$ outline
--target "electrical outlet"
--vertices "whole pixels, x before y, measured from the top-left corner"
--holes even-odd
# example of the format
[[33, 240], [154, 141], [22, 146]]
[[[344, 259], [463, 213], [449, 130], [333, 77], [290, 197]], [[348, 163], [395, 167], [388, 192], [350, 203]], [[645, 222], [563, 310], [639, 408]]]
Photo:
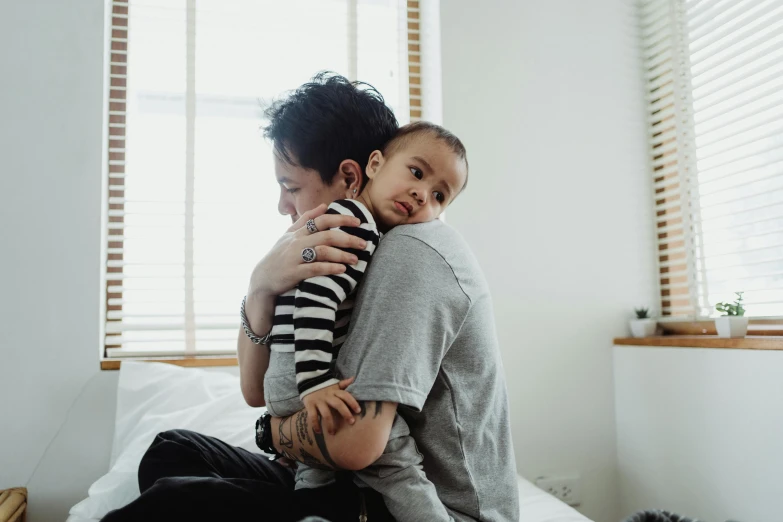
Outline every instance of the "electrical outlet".
[[536, 486], [565, 503], [572, 506], [578, 506], [581, 502], [581, 489], [580, 476], [577, 474], [567, 474], [569, 475], [549, 476], [538, 477], [535, 481]]

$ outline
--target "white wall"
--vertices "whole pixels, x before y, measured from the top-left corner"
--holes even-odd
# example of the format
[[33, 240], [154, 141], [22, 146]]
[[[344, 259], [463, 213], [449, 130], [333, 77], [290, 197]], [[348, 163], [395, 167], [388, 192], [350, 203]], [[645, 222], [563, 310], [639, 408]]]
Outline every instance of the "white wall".
[[783, 417], [780, 413], [783, 408], [783, 352], [645, 347], [614, 347], [619, 472], [621, 481], [622, 515], [641, 509], [665, 509], [710, 522], [733, 520], [751, 522], [779, 522], [783, 517], [783, 508], [780, 504], [783, 494]]
[[584, 477], [582, 512], [600, 522], [615, 522], [618, 511], [612, 379], [611, 338], [625, 333], [631, 307], [653, 302], [655, 292], [649, 179], [646, 169], [641, 75], [638, 67], [631, 0], [558, 0], [515, 2], [500, 0], [451, 0], [441, 2], [444, 105], [444, 125], [459, 135], [467, 147], [471, 168], [468, 188], [448, 211], [448, 222], [460, 230], [472, 246], [488, 278], [494, 298], [499, 336], [508, 380], [518, 470], [530, 479], [542, 474], [577, 471]]
[[[65, 519], [67, 506], [85, 496], [87, 485], [97, 477], [92, 458], [108, 462], [113, 420], [116, 373], [99, 373], [99, 350], [101, 201], [104, 10], [102, 0], [70, 1], [0, 2], [0, 250], [0, 488], [27, 484], [30, 488], [30, 521]], [[59, 427], [76, 440], [92, 435], [88, 447], [52, 445], [47, 454], [60, 462], [53, 467], [43, 464], [33, 473]], [[87, 408], [75, 407], [66, 423], [66, 412], [82, 388], [91, 397]], [[106, 438], [94, 435], [103, 430]]]

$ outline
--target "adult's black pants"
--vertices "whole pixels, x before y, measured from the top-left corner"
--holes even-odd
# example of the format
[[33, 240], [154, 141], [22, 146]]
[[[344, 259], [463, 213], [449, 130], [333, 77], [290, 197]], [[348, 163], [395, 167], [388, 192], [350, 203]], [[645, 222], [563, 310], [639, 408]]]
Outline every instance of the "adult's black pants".
[[393, 521], [380, 495], [372, 490], [356, 487], [348, 472], [340, 472], [335, 483], [320, 488], [294, 490], [294, 471], [264, 457], [225, 443], [215, 438], [187, 430], [172, 430], [158, 434], [141, 461], [138, 474], [140, 496], [124, 507], [110, 512], [103, 518], [103, 522], [151, 522], [180, 520], [214, 522], [226, 520], [263, 522], [267, 521], [296, 522], [308, 517], [320, 517], [330, 522], [358, 521], [364, 503], [369, 522]]

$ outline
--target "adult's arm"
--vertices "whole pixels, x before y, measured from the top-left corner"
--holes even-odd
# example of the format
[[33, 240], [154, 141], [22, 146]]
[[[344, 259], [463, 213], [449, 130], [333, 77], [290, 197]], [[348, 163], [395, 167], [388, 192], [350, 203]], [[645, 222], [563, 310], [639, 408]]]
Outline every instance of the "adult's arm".
[[[404, 405], [414, 410], [421, 410], [439, 372], [444, 355], [461, 327], [471, 303], [458, 283], [450, 266], [434, 249], [417, 239], [392, 231], [380, 244], [359, 291], [352, 317], [352, 329], [338, 356], [337, 375], [353, 378], [347, 389], [364, 407], [363, 415], [359, 415], [354, 425], [346, 424], [341, 416], [331, 416], [340, 423], [331, 438], [327, 429], [322, 442], [329, 454], [322, 452], [315, 458], [334, 467], [356, 470], [370, 465], [382, 454], [387, 442], [398, 404]], [[286, 451], [291, 458], [310, 464], [306, 459], [314, 446], [322, 450], [314, 436], [312, 444], [300, 446], [296, 426], [308, 419], [299, 412], [289, 418], [273, 421], [273, 439], [279, 451]], [[304, 430], [302, 435], [306, 443], [309, 431]]]
[[273, 443], [277, 450], [289, 458], [316, 468], [329, 469], [360, 470], [370, 465], [380, 457], [387, 444], [397, 409], [397, 403], [368, 401], [360, 403], [362, 409], [360, 414], [356, 415], [354, 424], [348, 424], [341, 416], [334, 416], [336, 429], [333, 434], [323, 429], [318, 433], [313, 432], [307, 410], [302, 410], [289, 417], [272, 418], [272, 433]]
[[[251, 276], [245, 308], [251, 330], [261, 337], [271, 329], [275, 297], [291, 289], [302, 280], [321, 275], [339, 274], [345, 272], [345, 265], [356, 263], [356, 257], [342, 249], [363, 249], [366, 243], [359, 238], [336, 229], [342, 226], [358, 226], [359, 220], [355, 217], [340, 215], [324, 215], [327, 205], [322, 205], [304, 214], [291, 226], [270, 251], [256, 266]], [[265, 346], [252, 344], [240, 326], [237, 346], [241, 389], [247, 404], [256, 407], [264, 405], [263, 380], [269, 362], [269, 349]], [[304, 263], [301, 257], [302, 249], [314, 246], [318, 261], [311, 263]], [[314, 219], [320, 232], [312, 234], [304, 227], [308, 219]]]
[[[252, 407], [260, 407], [265, 405], [263, 382], [265, 373], [268, 368], [270, 351], [267, 346], [254, 344], [240, 326], [238, 337], [237, 357], [240, 370], [240, 384], [242, 393], [248, 405]], [[271, 329], [274, 310], [274, 296], [264, 296], [256, 294], [248, 294], [245, 307], [250, 325], [252, 331], [263, 335]]]

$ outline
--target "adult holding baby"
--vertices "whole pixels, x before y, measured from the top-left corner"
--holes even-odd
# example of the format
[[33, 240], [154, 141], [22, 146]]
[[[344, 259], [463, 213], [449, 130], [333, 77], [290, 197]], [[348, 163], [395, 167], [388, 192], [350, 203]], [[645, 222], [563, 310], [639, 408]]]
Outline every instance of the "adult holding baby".
[[[301, 419], [302, 413], [271, 419], [261, 435], [271, 450], [298, 458], [306, 454], [311, 460], [302, 463], [333, 469], [360, 470], [372, 465], [385, 451], [397, 412], [404, 418], [423, 458], [424, 470], [450, 516], [457, 520], [501, 521], [518, 519], [516, 478], [508, 415], [508, 403], [488, 290], [480, 269], [463, 240], [448, 226], [438, 221], [394, 227], [380, 242], [356, 298], [350, 330], [336, 360], [336, 374], [355, 379], [346, 389], [364, 408], [351, 424], [332, 414], [334, 424], [317, 431]], [[281, 189], [278, 209], [295, 223], [254, 270], [244, 307], [247, 330], [240, 333], [238, 344], [242, 393], [250, 406], [264, 405], [263, 377], [269, 362], [269, 349], [262, 343], [272, 327], [275, 298], [309, 277], [340, 273], [355, 262], [350, 251], [365, 248], [358, 237], [330, 229], [357, 224], [351, 216], [324, 215], [325, 205], [360, 192], [366, 182], [365, 164], [372, 150], [381, 150], [397, 131], [396, 119], [376, 91], [357, 87], [341, 77], [320, 75], [271, 108], [267, 135], [275, 147], [275, 173]], [[226, 519], [230, 506], [249, 506], [256, 520], [296, 520], [303, 515], [316, 514], [332, 520], [356, 520], [364, 510], [372, 521], [389, 519], [380, 495], [358, 491], [350, 479], [294, 495], [292, 476], [282, 466], [199, 434], [176, 430], [160, 434], [141, 463], [139, 507], [146, 495], [169, 508], [176, 502], [179, 514], [206, 519], [218, 497]], [[183, 470], [200, 479], [176, 484], [172, 477]], [[294, 425], [294, 437], [284, 427]], [[153, 509], [136, 510], [148, 516]]]

